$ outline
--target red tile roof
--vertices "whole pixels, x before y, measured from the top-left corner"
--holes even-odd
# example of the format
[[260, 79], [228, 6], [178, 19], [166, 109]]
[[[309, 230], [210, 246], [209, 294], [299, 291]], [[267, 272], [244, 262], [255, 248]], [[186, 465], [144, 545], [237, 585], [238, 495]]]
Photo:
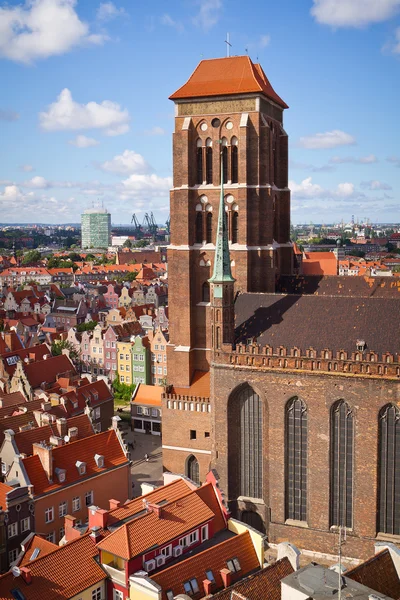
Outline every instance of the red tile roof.
[[197, 489], [195, 492], [207, 505], [213, 512], [215, 516], [213, 528], [215, 533], [222, 530], [226, 528], [226, 523], [218, 500], [213, 486], [211, 483], [206, 483]]
[[[38, 535], [34, 535], [24, 547], [24, 554], [18, 565], [20, 568], [26, 566], [32, 562], [32, 560], [37, 560], [53, 552], [59, 548], [59, 546], [43, 538]], [[35, 550], [39, 550], [39, 553], [36, 553], [36, 558], [32, 559], [32, 556]]]
[[7, 505], [6, 501], [6, 497], [7, 493], [15, 489], [11, 487], [2, 482], [0, 482], [0, 507], [6, 510], [6, 505]]
[[227, 560], [234, 558], [238, 558], [241, 569], [236, 573], [232, 573], [232, 583], [245, 576], [257, 570], [260, 566], [249, 532], [245, 531], [203, 551], [172, 566], [150, 577], [163, 589], [162, 599], [166, 600], [166, 590], [172, 590], [175, 597], [179, 594], [185, 594], [184, 583], [189, 580], [195, 578], [200, 589], [199, 593], [192, 596], [195, 600], [206, 596], [202, 583], [207, 578], [206, 570], [212, 570], [215, 580], [215, 586], [214, 591], [223, 588], [223, 582], [220, 571], [227, 568]]
[[157, 516], [154, 512], [149, 512], [123, 525], [97, 545], [100, 549], [118, 556], [126, 560], [142, 554], [149, 548], [155, 544], [161, 545], [200, 526], [213, 518], [214, 514], [194, 491], [179, 500], [163, 505], [161, 517]]
[[139, 384], [136, 389], [135, 395], [132, 400], [132, 404], [142, 404], [161, 407], [161, 397], [164, 390], [162, 386]]
[[0, 576], [0, 600], [15, 600], [15, 596], [10, 592], [16, 588], [20, 589], [26, 600], [66, 600], [79, 595], [85, 590], [106, 579], [106, 574], [96, 561], [97, 549], [89, 535], [85, 535], [54, 551], [30, 563], [29, 568], [33, 580], [28, 586], [20, 575], [17, 580], [10, 571], [4, 575]]
[[[57, 477], [53, 476], [53, 482], [49, 481], [38, 455], [31, 456], [22, 460], [30, 481], [34, 488], [33, 492], [35, 496], [44, 494], [78, 482], [124, 464], [128, 464], [128, 460], [121, 446], [115, 430], [110, 430], [52, 449], [53, 463], [53, 472], [57, 468], [66, 470], [65, 482], [59, 483]], [[77, 460], [86, 463], [86, 474], [80, 475], [76, 466]], [[98, 467], [94, 458], [95, 454], [104, 456], [104, 467]]]
[[2, 391], [0, 391], [0, 399], [1, 407], [3, 408], [13, 406], [20, 404], [24, 405], [27, 401], [24, 395], [20, 392], [13, 392], [9, 394], [4, 394], [4, 396]]
[[278, 104], [282, 108], [288, 108], [287, 104], [276, 94], [260, 65], [254, 64], [248, 56], [238, 56], [236, 57], [210, 59], [201, 61], [187, 82], [173, 94], [169, 98], [173, 100], [200, 97], [221, 96], [248, 93], [261, 93]]
[[210, 373], [201, 371], [195, 371], [190, 387], [186, 388], [180, 388], [172, 387], [171, 394], [186, 396], [191, 396], [209, 398], [210, 396]]
[[311, 252], [309, 253], [304, 253], [302, 264], [303, 275], [337, 275], [337, 258], [333, 252]]
[[379, 593], [396, 599], [400, 599], [400, 580], [389, 550], [385, 549], [360, 565], [345, 573], [346, 577], [358, 582], [374, 590]]
[[[103, 403], [104, 402], [112, 399], [112, 394], [104, 380], [99, 380], [94, 382], [79, 386], [74, 390], [69, 391], [62, 394], [62, 398], [66, 400], [64, 409], [67, 414], [72, 415], [81, 413], [85, 408], [87, 399], [91, 407], [94, 407]], [[78, 406], [75, 408], [73, 403], [78, 403]]]
[[75, 368], [69, 358], [65, 355], [60, 355], [58, 356], [50, 357], [46, 360], [37, 361], [23, 366], [29, 382], [33, 389], [38, 388], [43, 382], [48, 383], [54, 383], [59, 375], [69, 372], [76, 372]]

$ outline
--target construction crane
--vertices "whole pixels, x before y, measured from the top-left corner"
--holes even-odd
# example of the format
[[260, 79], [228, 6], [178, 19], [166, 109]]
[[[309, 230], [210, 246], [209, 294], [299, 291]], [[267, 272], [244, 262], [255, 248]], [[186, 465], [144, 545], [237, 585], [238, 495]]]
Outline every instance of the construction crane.
[[132, 216], [131, 224], [133, 223], [135, 226], [134, 234], [137, 239], [140, 239], [143, 235], [142, 229], [142, 225], [139, 222], [135, 214], [135, 212]]
[[166, 225], [166, 229], [168, 236], [170, 233], [170, 215], [169, 215], [167, 220], [165, 224]]
[[151, 211], [150, 215], [147, 213], [145, 213], [143, 226], [147, 226], [148, 231], [155, 240], [155, 238], [158, 230], [158, 226], [155, 221], [153, 213]]

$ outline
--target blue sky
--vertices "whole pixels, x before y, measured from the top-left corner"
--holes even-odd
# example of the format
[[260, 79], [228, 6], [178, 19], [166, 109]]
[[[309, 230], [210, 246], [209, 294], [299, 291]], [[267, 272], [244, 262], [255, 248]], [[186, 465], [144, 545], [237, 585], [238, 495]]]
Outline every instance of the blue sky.
[[278, 94], [289, 104], [284, 122], [290, 141], [290, 180], [293, 222], [334, 222], [367, 217], [374, 222], [400, 222], [400, 170], [399, 117], [400, 95], [400, 0], [282, 0], [278, 3], [255, 0], [170, 0], [101, 2], [93, 0], [35, 0], [0, 2], [0, 71], [2, 86], [0, 101], [1, 156], [0, 167], [0, 222], [36, 222], [59, 223], [79, 221], [81, 212], [99, 200], [111, 211], [113, 223], [129, 223], [134, 211], [141, 221], [146, 210], [152, 210], [160, 223], [168, 219], [172, 166], [173, 103], [167, 97], [186, 81], [201, 59], [225, 56], [225, 38], [229, 30], [233, 55], [247, 52], [255, 63], [258, 59]]

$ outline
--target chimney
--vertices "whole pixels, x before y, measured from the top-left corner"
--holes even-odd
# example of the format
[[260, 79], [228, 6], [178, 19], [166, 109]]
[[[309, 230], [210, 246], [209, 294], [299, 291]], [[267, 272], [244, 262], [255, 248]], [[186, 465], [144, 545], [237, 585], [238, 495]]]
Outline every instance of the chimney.
[[[46, 412], [46, 411], [50, 410], [52, 406], [50, 402], [43, 402], [41, 405], [42, 410]], [[44, 386], [42, 385], [46, 386], [46, 384], [44, 383], [40, 385]]]
[[119, 508], [120, 504], [120, 501], [114, 499], [110, 499], [109, 502], [110, 510], [113, 510]]
[[231, 584], [231, 582], [232, 574], [230, 570], [226, 568], [224, 568], [220, 570], [220, 574], [223, 582], [224, 588], [228, 588]]
[[91, 528], [91, 531], [90, 536], [93, 540], [95, 544], [96, 543], [99, 541], [100, 541], [101, 535], [101, 527], [97, 526], [95, 526]]
[[45, 443], [33, 443], [33, 455], [38, 455], [41, 462], [43, 468], [46, 473], [48, 480], [52, 482], [53, 474], [53, 465], [52, 446], [48, 445]]
[[162, 507], [154, 503], [147, 502], [146, 507], [146, 508], [149, 512], [153, 512], [158, 518], [162, 518]]
[[49, 441], [50, 445], [55, 447], [62, 446], [63, 444], [63, 440], [61, 437], [52, 435], [49, 439]]
[[20, 572], [26, 584], [28, 584], [28, 585], [32, 583], [32, 573], [30, 569], [26, 567], [22, 567], [20, 570]]
[[108, 517], [109, 512], [96, 506], [89, 506], [88, 509], [88, 526], [90, 530], [97, 526], [104, 529], [107, 525]]
[[58, 418], [56, 422], [56, 424], [59, 435], [63, 438], [67, 435], [67, 422], [66, 418]]
[[70, 515], [66, 515], [64, 518], [65, 535], [65, 539], [67, 543], [71, 541], [80, 537], [80, 531], [75, 529], [74, 528], [76, 524], [76, 518]]
[[5, 440], [12, 442], [12, 441], [14, 438], [15, 434], [13, 430], [12, 429], [8, 429], [4, 431], [4, 436]]
[[112, 427], [114, 430], [118, 430], [118, 424], [121, 419], [119, 416], [113, 416], [112, 419]]
[[77, 440], [78, 438], [78, 428], [76, 427], [72, 427], [68, 429], [68, 435], [69, 437], [71, 442]]
[[205, 579], [204, 581], [203, 579], [203, 584], [204, 592], [205, 596], [208, 596], [212, 594], [212, 583], [209, 579]]

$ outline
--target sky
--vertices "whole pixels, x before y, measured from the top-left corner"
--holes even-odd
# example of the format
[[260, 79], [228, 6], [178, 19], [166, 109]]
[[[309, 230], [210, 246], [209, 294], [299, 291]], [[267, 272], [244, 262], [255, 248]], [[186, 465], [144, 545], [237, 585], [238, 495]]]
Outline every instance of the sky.
[[113, 224], [130, 223], [133, 212], [141, 222], [145, 213], [152, 210], [158, 223], [165, 223], [169, 214], [169, 190], [172, 184], [172, 135], [174, 124], [174, 106], [168, 97], [187, 80], [201, 59], [226, 56], [226, 34], [230, 34], [232, 56], [248, 53], [254, 62], [260, 62], [275, 91], [290, 105], [284, 116], [284, 127], [289, 136], [292, 223], [330, 223], [368, 218], [373, 223], [400, 222], [400, 0], [283, 0], [279, 2], [228, 0], [117, 0], [113, 2], [94, 0], [0, 0], [0, 156], [0, 223], [55, 223], [79, 222], [82, 210], [101, 203], [111, 212]]

